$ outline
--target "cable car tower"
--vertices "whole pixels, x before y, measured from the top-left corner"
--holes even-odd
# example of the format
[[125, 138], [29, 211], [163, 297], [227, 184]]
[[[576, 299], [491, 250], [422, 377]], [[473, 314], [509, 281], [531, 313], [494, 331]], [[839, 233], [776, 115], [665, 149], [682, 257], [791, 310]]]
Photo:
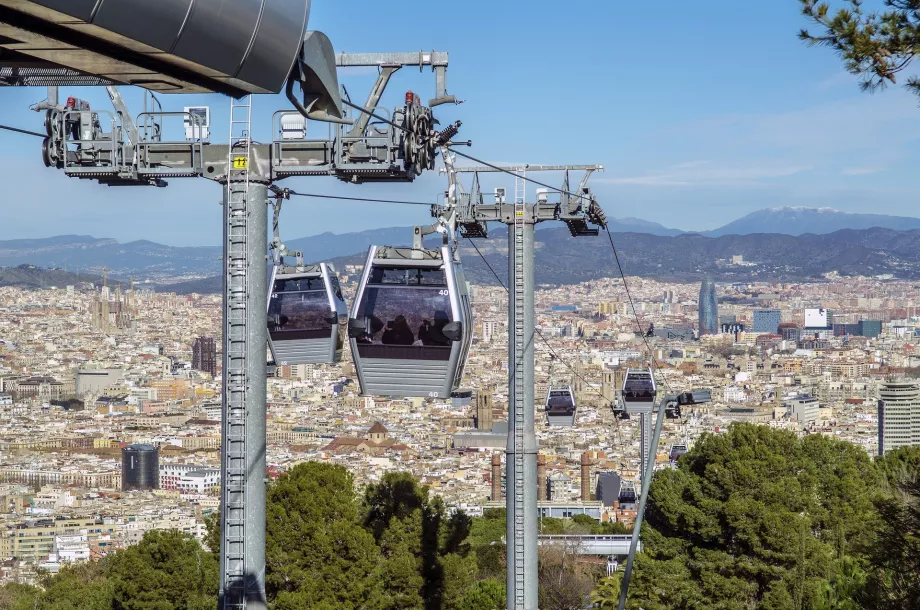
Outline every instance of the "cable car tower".
[[[470, 239], [488, 237], [488, 222], [499, 222], [508, 226], [509, 312], [509, 422], [506, 453], [508, 492], [506, 497], [507, 515], [507, 610], [536, 610], [538, 601], [537, 531], [538, 523], [536, 466], [538, 449], [535, 431], [534, 360], [535, 317], [534, 308], [534, 227], [539, 222], [560, 221], [565, 223], [573, 236], [596, 236], [600, 230], [587, 224], [606, 226], [606, 217], [586, 183], [593, 172], [604, 168], [600, 165], [530, 165], [519, 167], [480, 166], [456, 167], [453, 163], [454, 157], [446, 145], [441, 151], [449, 183], [444, 205], [433, 207], [432, 216], [446, 217], [453, 213], [461, 235]], [[526, 173], [547, 171], [566, 172], [558, 203], [550, 201], [546, 190], [539, 192], [535, 203], [527, 203]], [[515, 175], [514, 201], [507, 203], [504, 189], [496, 189], [494, 203], [486, 204], [480, 189], [478, 174], [485, 172], [503, 172]], [[584, 176], [575, 192], [569, 190], [569, 171], [585, 171]], [[470, 193], [465, 192], [457, 176], [462, 173], [474, 174]]]
[[[335, 54], [330, 41], [320, 32], [300, 32], [303, 41], [286, 84], [287, 97], [295, 110], [279, 110], [272, 118], [272, 142], [259, 144], [252, 140], [252, 97], [245, 94], [231, 101], [230, 140], [227, 144], [210, 143], [209, 108], [188, 108], [183, 112], [163, 112], [158, 103], [133, 118], [110, 80], [101, 79], [96, 84], [108, 86], [114, 112], [95, 109], [74, 97], [59, 105], [57, 97], [57, 77], [48, 81], [49, 97], [35, 109], [46, 111], [42, 156], [46, 166], [60, 168], [66, 175], [114, 186], [167, 186], [166, 178], [208, 178], [223, 186], [223, 241], [224, 255], [222, 479], [221, 542], [219, 610], [264, 610], [267, 606], [265, 587], [266, 348], [268, 339], [267, 212], [269, 190], [276, 181], [293, 176], [334, 176], [349, 183], [380, 182], [409, 182], [433, 167], [437, 150], [460, 127], [458, 122], [441, 131], [435, 130], [432, 107], [458, 101], [446, 92], [446, 52]], [[435, 96], [425, 105], [410, 91], [404, 105], [388, 110], [378, 105], [392, 74], [404, 66], [430, 67], [435, 74]], [[335, 67], [369, 66], [381, 70], [364, 106], [341, 97]], [[332, 123], [329, 139], [307, 139], [307, 119]], [[171, 121], [185, 124], [185, 139], [168, 139], [164, 127]], [[377, 110], [393, 118], [383, 125], [369, 122], [368, 117]], [[302, 101], [293, 94], [298, 82], [304, 96]], [[235, 94], [240, 90], [215, 87], [210, 89]], [[350, 118], [341, 106], [353, 108], [356, 112]], [[0, 24], [9, 16], [0, 6]], [[253, 85], [250, 92], [264, 92]]]

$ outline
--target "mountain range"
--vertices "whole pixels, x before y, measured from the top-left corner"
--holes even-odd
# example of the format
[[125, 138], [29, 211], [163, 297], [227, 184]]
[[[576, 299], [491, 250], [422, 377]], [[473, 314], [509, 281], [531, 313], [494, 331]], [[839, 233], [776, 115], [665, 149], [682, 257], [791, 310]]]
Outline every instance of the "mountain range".
[[869, 229], [875, 227], [899, 230], [907, 230], [920, 229], [920, 218], [843, 212], [831, 208], [779, 207], [756, 211], [714, 230], [701, 233], [713, 237], [727, 235], [744, 235], [756, 233], [774, 233], [791, 235], [816, 234], [826, 234], [846, 229]]
[[[626, 274], [692, 280], [708, 275], [721, 279], [808, 279], [834, 271], [844, 275], [892, 275], [903, 278], [920, 277], [920, 219], [868, 214], [851, 214], [833, 210], [785, 207], [758, 211], [712, 231], [689, 233], [632, 217], [609, 221]], [[8, 267], [0, 275], [0, 285], [64, 285], [87, 279], [73, 273], [100, 276], [105, 267], [112, 278], [131, 278], [154, 283], [159, 291], [209, 292], [220, 291], [220, 248], [216, 246], [174, 247], [143, 240], [123, 244], [113, 239], [68, 235], [48, 238], [0, 241], [0, 267]], [[561, 285], [615, 274], [606, 237], [571, 239], [567, 230], [546, 222], [537, 233], [538, 256], [537, 281]], [[306, 261], [329, 260], [339, 264], [361, 263], [370, 244], [403, 245], [411, 242], [411, 228], [393, 227], [345, 234], [328, 233], [286, 241], [287, 248], [303, 250]], [[476, 243], [504, 281], [506, 265], [506, 231], [501, 225], [492, 225], [490, 238]], [[470, 278], [478, 282], [494, 282], [494, 278], [466, 240], [461, 249]], [[736, 254], [755, 265], [733, 266], [718, 261], [730, 260]], [[56, 268], [52, 275], [43, 275], [38, 267]]]

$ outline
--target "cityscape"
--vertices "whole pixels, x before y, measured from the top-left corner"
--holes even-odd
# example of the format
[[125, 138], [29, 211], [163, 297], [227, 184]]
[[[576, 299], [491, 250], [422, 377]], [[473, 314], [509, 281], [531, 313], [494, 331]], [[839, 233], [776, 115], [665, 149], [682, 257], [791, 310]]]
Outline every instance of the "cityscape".
[[[795, 0], [747, 16], [715, 6], [667, 8], [660, 23], [662, 41], [646, 60], [666, 67], [668, 84], [622, 59], [649, 42], [621, 25], [648, 21], [648, 7], [484, 5], [431, 9], [423, 20], [398, 9], [364, 20], [367, 7], [296, 0], [60, 3], [56, 0], [0, 1], [0, 84], [4, 85], [2, 133], [11, 177], [0, 244], [0, 610], [730, 610], [896, 610], [916, 608], [920, 592], [920, 221], [910, 207], [920, 81], [908, 71], [920, 50], [920, 5], [887, 0], [873, 13], [859, 2]], [[557, 52], [532, 36], [553, 28], [585, 35]], [[590, 126], [571, 102], [579, 90], [578, 108], [614, 106], [614, 121]], [[699, 87], [718, 62], [732, 81]], [[506, 87], [509, 75], [541, 95]]]

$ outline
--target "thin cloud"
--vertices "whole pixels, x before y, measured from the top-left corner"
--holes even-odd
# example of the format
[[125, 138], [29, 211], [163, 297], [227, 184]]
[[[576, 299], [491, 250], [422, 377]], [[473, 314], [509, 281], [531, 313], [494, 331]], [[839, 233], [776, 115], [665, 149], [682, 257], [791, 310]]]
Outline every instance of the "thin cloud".
[[874, 174], [885, 170], [882, 169], [884, 168], [867, 166], [868, 167], [852, 167], [844, 168], [841, 172], [842, 175], [853, 176], [857, 176]]
[[595, 179], [597, 183], [646, 186], [758, 186], [767, 184], [772, 180], [790, 176], [811, 170], [812, 166], [801, 164], [797, 165], [778, 162], [743, 164], [721, 164], [710, 162], [693, 161], [676, 164], [668, 168], [639, 175], [602, 178]]

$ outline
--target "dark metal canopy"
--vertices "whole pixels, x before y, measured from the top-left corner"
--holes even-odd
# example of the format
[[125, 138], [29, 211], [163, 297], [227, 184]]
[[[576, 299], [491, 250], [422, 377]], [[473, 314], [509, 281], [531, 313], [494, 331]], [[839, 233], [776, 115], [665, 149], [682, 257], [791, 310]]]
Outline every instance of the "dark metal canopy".
[[[27, 85], [106, 84], [83, 80], [88, 75], [117, 84], [135, 85], [159, 92], [192, 93], [218, 92], [238, 96], [248, 93], [274, 93], [282, 89], [301, 49], [309, 13], [309, 0], [0, 0], [0, 50], [15, 52], [17, 57], [45, 63], [32, 69], [70, 69], [72, 73], [3, 74], [3, 84]], [[8, 68], [28, 68], [24, 63]]]

